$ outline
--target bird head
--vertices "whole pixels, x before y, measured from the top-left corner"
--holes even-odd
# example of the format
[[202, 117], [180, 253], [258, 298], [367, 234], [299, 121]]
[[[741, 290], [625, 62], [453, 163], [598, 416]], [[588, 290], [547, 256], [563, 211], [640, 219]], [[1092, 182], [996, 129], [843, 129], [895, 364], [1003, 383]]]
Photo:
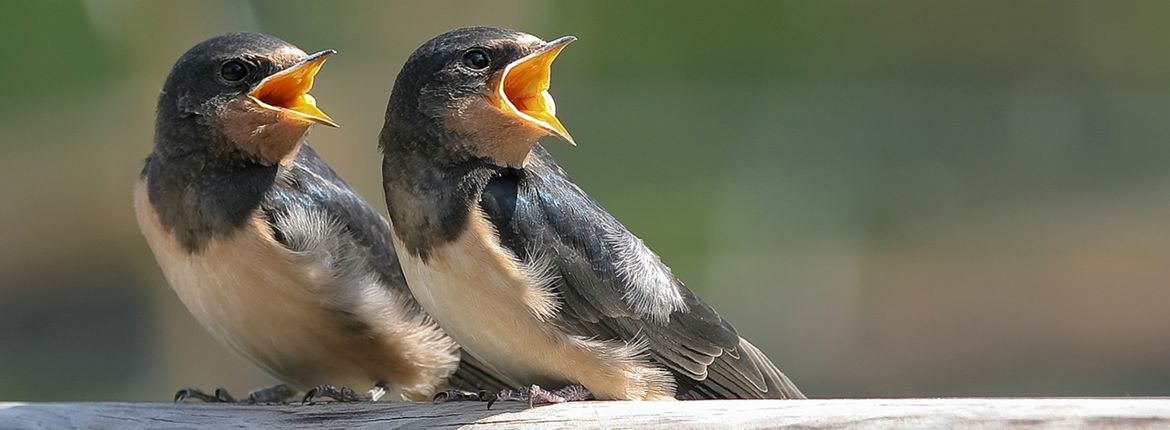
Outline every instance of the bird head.
[[[215, 150], [238, 151], [263, 164], [274, 164], [288, 157], [297, 148], [311, 125], [318, 123], [336, 127], [336, 123], [317, 106], [314, 98], [308, 93], [320, 68], [335, 51], [327, 50], [308, 55], [300, 49], [277, 38], [257, 33], [229, 33], [205, 41], [192, 48], [179, 59], [168, 77], [159, 100], [157, 129], [163, 134], [170, 134], [171, 139], [156, 138], [156, 142], [169, 141], [175, 151], [188, 151], [201, 148], [182, 148], [183, 145], [214, 145], [226, 142], [226, 148], [205, 148]], [[198, 136], [213, 136], [199, 140]]]
[[573, 139], [557, 117], [555, 103], [549, 92], [552, 63], [561, 51], [577, 38], [569, 36], [546, 42], [532, 35], [513, 30], [493, 27], [469, 27], [449, 31], [426, 42], [412, 54], [398, 76], [388, 109], [387, 127], [420, 127], [429, 129], [399, 134], [439, 136], [441, 144], [456, 146], [448, 150], [464, 151], [502, 166], [522, 167], [535, 142], [542, 137], [552, 135], [574, 145]]

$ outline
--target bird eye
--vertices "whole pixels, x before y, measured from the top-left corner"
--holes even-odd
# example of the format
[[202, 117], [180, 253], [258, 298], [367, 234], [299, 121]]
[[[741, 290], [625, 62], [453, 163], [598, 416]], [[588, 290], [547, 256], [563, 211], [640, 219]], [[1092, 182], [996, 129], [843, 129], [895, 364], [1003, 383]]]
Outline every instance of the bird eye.
[[223, 78], [228, 81], [239, 81], [245, 78], [248, 72], [247, 66], [240, 61], [236, 60], [232, 60], [223, 64], [220, 73]]
[[482, 48], [474, 48], [465, 52], [462, 61], [465, 66], [474, 70], [482, 70], [487, 68], [490, 64], [490, 57]]

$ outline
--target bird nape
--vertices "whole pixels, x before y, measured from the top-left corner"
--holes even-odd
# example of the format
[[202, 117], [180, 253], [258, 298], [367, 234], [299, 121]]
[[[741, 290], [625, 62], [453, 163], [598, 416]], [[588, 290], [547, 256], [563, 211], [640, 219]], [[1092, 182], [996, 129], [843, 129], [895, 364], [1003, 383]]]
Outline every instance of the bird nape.
[[803, 398], [801, 392], [755, 346], [740, 337], [733, 326], [682, 284], [646, 245], [576, 186], [536, 140], [549, 135], [574, 143], [556, 114], [549, 88], [551, 63], [573, 37], [546, 42], [529, 34], [496, 27], [472, 27], [453, 30], [427, 41], [408, 58], [394, 84], [379, 144], [383, 152], [383, 178], [386, 201], [394, 228], [393, 238], [408, 285], [420, 303], [465, 350], [518, 390], [507, 390], [499, 397], [539, 403], [589, 399]]

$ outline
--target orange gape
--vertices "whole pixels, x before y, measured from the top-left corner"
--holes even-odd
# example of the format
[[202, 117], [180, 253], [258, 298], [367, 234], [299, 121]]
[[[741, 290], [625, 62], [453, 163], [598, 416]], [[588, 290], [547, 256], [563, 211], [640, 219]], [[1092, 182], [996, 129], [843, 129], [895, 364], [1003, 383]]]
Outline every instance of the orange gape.
[[320, 52], [309, 57], [293, 66], [267, 77], [258, 84], [248, 95], [262, 105], [284, 109], [289, 113], [301, 116], [312, 121], [336, 127], [337, 125], [331, 118], [316, 106], [316, 99], [307, 92], [312, 88], [315, 76], [328, 58], [335, 53], [330, 50]]
[[557, 136], [574, 145], [573, 139], [555, 115], [556, 111], [554, 100], [548, 92], [550, 87], [551, 65], [561, 51], [577, 38], [568, 35], [549, 43], [537, 51], [506, 66], [497, 93], [502, 110], [513, 113], [528, 122]]

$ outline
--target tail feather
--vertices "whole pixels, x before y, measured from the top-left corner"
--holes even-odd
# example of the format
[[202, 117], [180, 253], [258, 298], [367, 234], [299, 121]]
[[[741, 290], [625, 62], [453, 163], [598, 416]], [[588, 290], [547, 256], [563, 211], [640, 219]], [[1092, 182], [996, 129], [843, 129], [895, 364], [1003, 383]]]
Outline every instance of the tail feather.
[[706, 367], [706, 375], [701, 379], [696, 379], [674, 370], [678, 389], [676, 396], [681, 400], [712, 399], [802, 399], [806, 397], [761, 351], [749, 342], [741, 338], [737, 348], [727, 350]]
[[497, 391], [504, 389], [515, 388], [520, 385], [509, 383], [506, 379], [492, 371], [489, 367], [485, 365], [466, 352], [462, 352], [459, 366], [454, 374], [448, 378], [448, 385], [458, 389], [468, 391], [478, 391], [482, 390]]
[[741, 355], [750, 360], [758, 366], [764, 378], [767, 388], [767, 393], [763, 394], [763, 398], [788, 399], [804, 399], [806, 397], [787, 376], [782, 373], [761, 351], [745, 339], [740, 338], [740, 347]]

